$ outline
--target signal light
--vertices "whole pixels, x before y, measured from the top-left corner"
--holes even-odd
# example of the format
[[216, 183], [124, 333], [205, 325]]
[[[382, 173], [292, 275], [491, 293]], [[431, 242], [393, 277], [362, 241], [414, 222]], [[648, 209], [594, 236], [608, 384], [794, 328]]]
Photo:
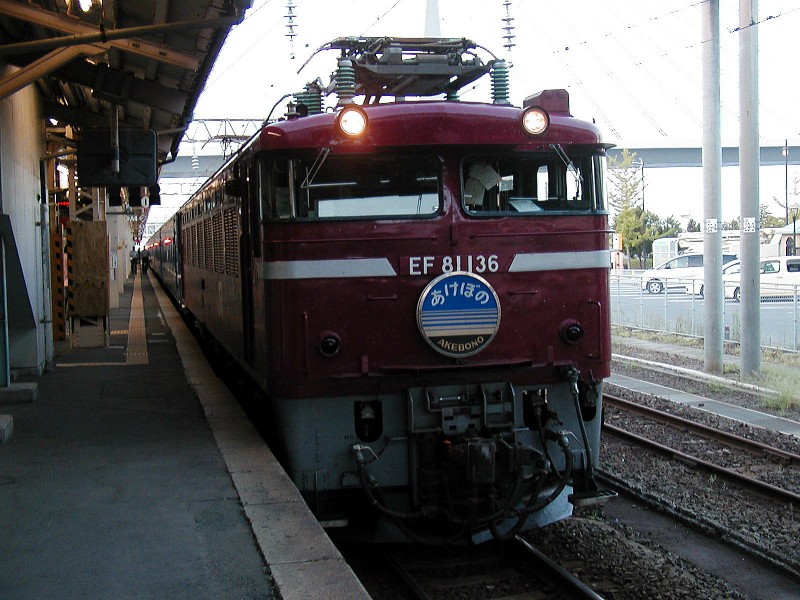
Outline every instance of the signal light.
[[550, 120], [548, 113], [543, 108], [537, 107], [530, 107], [523, 112], [522, 119], [522, 125], [524, 130], [531, 135], [541, 135], [549, 128]]
[[348, 106], [341, 111], [337, 117], [336, 121], [339, 128], [344, 134], [350, 137], [357, 137], [365, 131], [368, 119], [366, 113], [360, 108], [353, 106]]

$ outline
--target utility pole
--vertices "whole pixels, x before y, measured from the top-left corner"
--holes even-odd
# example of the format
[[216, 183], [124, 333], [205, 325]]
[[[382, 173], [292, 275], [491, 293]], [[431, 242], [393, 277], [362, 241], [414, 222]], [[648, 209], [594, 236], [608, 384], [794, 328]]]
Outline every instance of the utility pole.
[[424, 37], [441, 38], [440, 27], [440, 22], [438, 0], [427, 0], [426, 7]]
[[759, 375], [761, 364], [760, 290], [759, 181], [760, 151], [759, 139], [758, 50], [758, 0], [739, 0], [739, 39], [740, 61], [739, 66], [740, 88], [740, 149], [741, 271], [740, 275], [742, 332], [741, 351], [741, 375], [748, 377]]
[[724, 334], [723, 310], [724, 298], [722, 278], [721, 189], [721, 171], [722, 159], [720, 105], [720, 42], [719, 37], [720, 9], [719, 0], [710, 0], [703, 6], [702, 31], [703, 47], [702, 51], [703, 77], [703, 144], [702, 148], [704, 227], [704, 330], [704, 367], [706, 372], [717, 375], [723, 374]]
[[788, 225], [789, 212], [788, 189], [788, 155], [789, 157], [788, 139], [786, 139], [782, 151], [785, 161], [785, 225]]

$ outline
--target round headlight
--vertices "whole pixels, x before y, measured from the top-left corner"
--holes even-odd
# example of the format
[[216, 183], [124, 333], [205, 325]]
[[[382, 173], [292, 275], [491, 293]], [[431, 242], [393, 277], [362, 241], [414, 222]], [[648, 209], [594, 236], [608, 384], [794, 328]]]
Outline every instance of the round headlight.
[[531, 107], [524, 112], [522, 118], [522, 124], [525, 131], [532, 135], [539, 135], [545, 132], [549, 126], [550, 122], [548, 113], [544, 109], [537, 107]]
[[364, 111], [358, 108], [353, 107], [349, 107], [342, 110], [339, 115], [338, 122], [339, 128], [347, 135], [353, 137], [361, 135], [366, 128], [367, 122], [367, 117]]

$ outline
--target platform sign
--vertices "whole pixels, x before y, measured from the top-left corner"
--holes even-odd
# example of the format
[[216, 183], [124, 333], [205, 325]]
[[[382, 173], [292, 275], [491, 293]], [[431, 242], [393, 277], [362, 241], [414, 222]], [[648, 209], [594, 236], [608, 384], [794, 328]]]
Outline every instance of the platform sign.
[[[85, 187], [149, 186], [157, 182], [157, 138], [155, 130], [123, 129], [118, 130], [119, 146], [115, 151], [111, 144], [111, 128], [85, 128], [82, 138], [78, 141], [77, 156], [77, 164], [79, 185]], [[113, 169], [115, 155], [118, 160], [118, 170]]]
[[417, 309], [417, 320], [419, 329], [424, 339], [438, 352], [446, 356], [457, 358], [472, 356], [485, 348], [495, 336], [499, 327], [501, 312], [498, 296], [490, 284], [480, 276], [466, 272], [450, 272], [442, 275], [431, 281], [420, 296]]

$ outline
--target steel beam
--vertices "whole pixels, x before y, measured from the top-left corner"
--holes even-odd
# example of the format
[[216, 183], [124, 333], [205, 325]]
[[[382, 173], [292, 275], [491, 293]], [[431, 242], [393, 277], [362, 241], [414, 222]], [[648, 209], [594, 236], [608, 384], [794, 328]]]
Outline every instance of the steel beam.
[[[47, 75], [78, 56], [97, 52], [98, 48], [91, 45], [79, 45], [55, 50], [5, 78], [0, 81], [0, 100], [4, 99], [37, 80]], [[102, 48], [98, 50], [103, 52]]]
[[56, 14], [49, 11], [9, 0], [0, 0], [0, 14], [66, 33], [71, 35], [30, 42], [0, 45], [0, 56], [44, 50], [74, 45], [99, 42], [120, 50], [137, 54], [148, 58], [194, 71], [199, 68], [200, 62], [196, 56], [175, 50], [167, 46], [132, 38], [169, 32], [230, 27], [241, 20], [241, 16], [228, 16], [209, 19], [177, 22], [120, 29], [102, 30], [74, 18]]

